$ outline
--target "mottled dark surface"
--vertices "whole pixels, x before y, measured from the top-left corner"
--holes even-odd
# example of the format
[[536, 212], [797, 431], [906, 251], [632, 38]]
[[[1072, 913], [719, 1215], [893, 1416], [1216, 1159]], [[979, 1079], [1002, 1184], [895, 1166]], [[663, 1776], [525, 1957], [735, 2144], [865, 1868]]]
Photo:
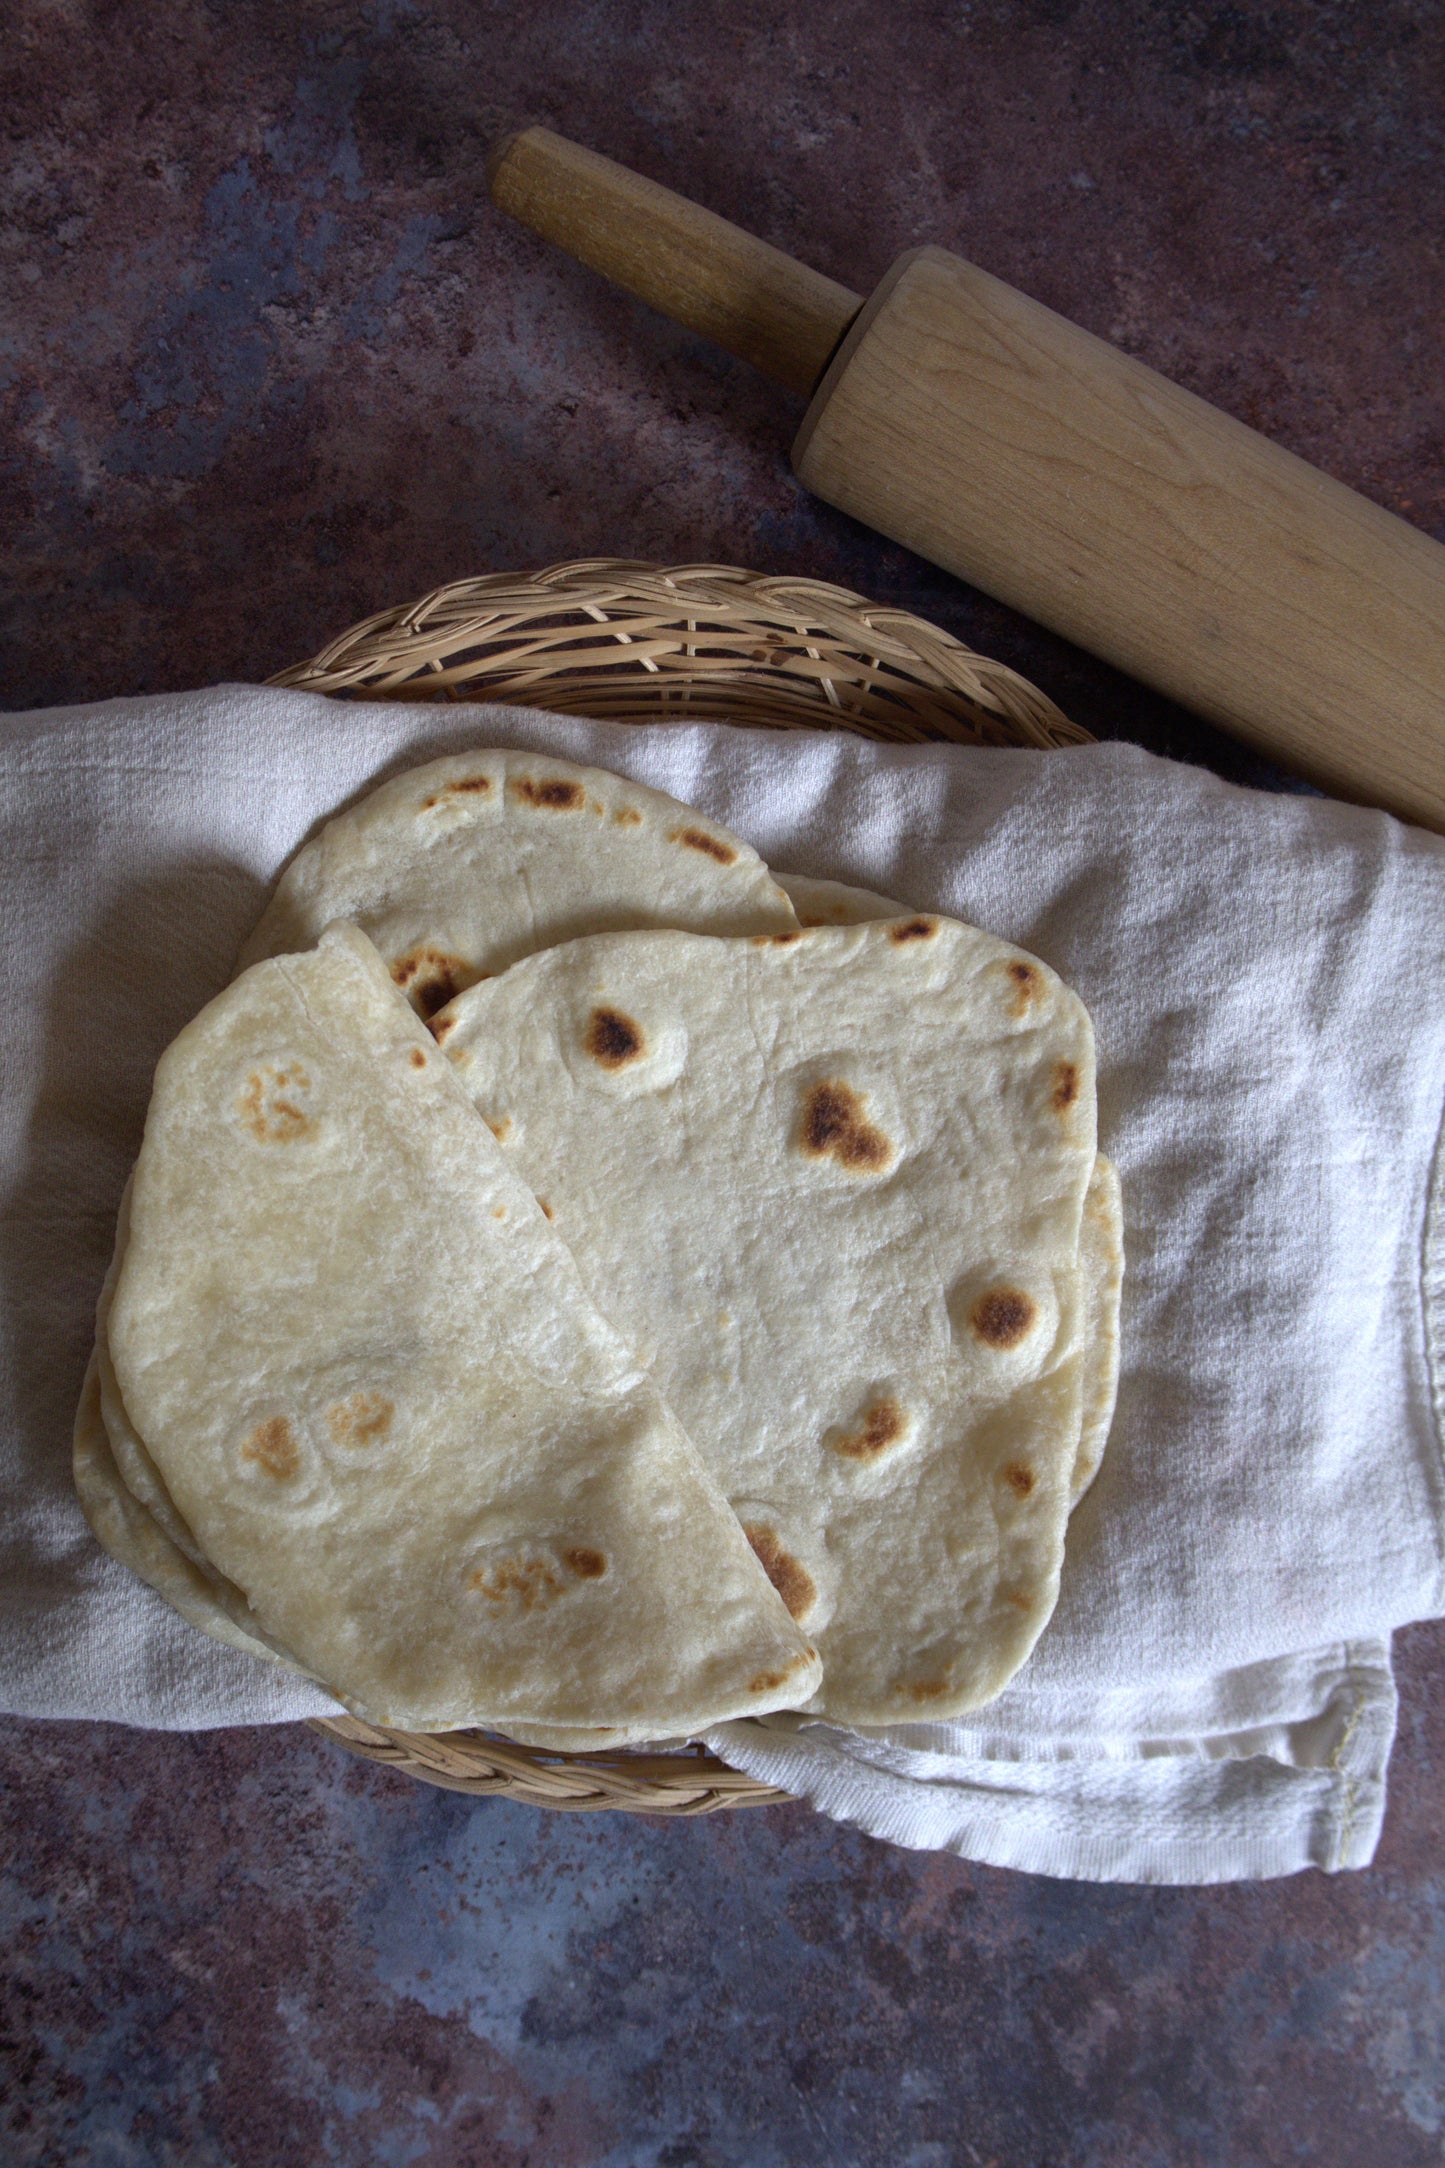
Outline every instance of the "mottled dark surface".
[[[1024, 670], [1086, 724], [1257, 777], [1258, 767], [1161, 701], [801, 495], [785, 464], [798, 405], [493, 215], [482, 160], [501, 125], [536, 117], [643, 168], [862, 289], [907, 245], [941, 240], [1140, 355], [1435, 533], [1445, 535], [1439, 204], [1445, 16], [1433, 0], [1235, 6], [1132, 0], [796, 5], [197, 4], [11, 0], [1, 28], [0, 703], [12, 706], [266, 675], [365, 613], [458, 575], [595, 553], [731, 561], [823, 576], [914, 607]], [[3, 1736], [3, 2159], [20, 2163], [423, 2163], [435, 2168], [795, 2168], [1294, 2163], [1402, 2168], [1443, 2158], [1442, 1629], [1417, 1628], [1402, 1643], [1403, 1725], [1381, 1858], [1367, 1874], [1211, 1892], [1098, 1891], [890, 1851], [797, 1809], [678, 1825], [467, 1804], [351, 1762], [303, 1731], [160, 1740], [114, 1730], [12, 1725]]]
[[794, 1806], [682, 1823], [472, 1803], [355, 1762], [302, 1729], [163, 1739], [102, 1727], [13, 1726], [0, 1742], [9, 1859], [0, 1892], [6, 1979], [6, 2163], [180, 2163], [186, 2168], [274, 2168], [289, 2162], [503, 2168], [1231, 2168], [1253, 2163], [1418, 2168], [1441, 2159], [1444, 1929], [1438, 1780], [1444, 1707], [1437, 1630], [1416, 1628], [1400, 1645], [1406, 1711], [1388, 1832], [1369, 1872], [1209, 1891], [1146, 1891], [1049, 1882], [887, 1848]]

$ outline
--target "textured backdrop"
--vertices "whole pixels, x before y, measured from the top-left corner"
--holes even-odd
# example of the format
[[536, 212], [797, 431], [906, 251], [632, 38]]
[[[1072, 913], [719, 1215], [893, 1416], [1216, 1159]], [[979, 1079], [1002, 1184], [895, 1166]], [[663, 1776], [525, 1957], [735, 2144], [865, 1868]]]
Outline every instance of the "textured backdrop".
[[[538, 118], [665, 181], [860, 289], [920, 240], [950, 244], [1445, 539], [1439, 220], [1445, 19], [1433, 1], [838, 0], [832, 5], [537, 4], [10, 0], [1, 37], [0, 704], [10, 707], [267, 675], [366, 613], [459, 575], [592, 554], [730, 561], [833, 579], [919, 610], [1023, 670], [1082, 722], [1261, 781], [1266, 770], [1162, 701], [801, 494], [784, 457], [800, 405], [498, 219], [484, 193], [485, 149], [511, 121]], [[1097, 1891], [889, 1851], [794, 1808], [677, 1826], [468, 1804], [352, 1763], [303, 1731], [160, 1740], [103, 1729], [12, 1725], [2, 1738], [0, 2153], [17, 2163], [428, 2164], [428, 2168], [1055, 2168], [1293, 2162], [1384, 2168], [1440, 2161], [1445, 2140], [1442, 1628], [1402, 1637], [1403, 1720], [1383, 1850], [1369, 1874], [1214, 1892]]]

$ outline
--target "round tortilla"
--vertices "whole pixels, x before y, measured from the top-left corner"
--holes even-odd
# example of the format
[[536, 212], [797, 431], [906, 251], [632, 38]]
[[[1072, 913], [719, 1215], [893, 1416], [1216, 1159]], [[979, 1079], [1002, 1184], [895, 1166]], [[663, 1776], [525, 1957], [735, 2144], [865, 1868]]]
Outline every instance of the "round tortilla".
[[809, 1709], [845, 1723], [956, 1715], [993, 1697], [1024, 1660], [1053, 1608], [1082, 1425], [1086, 1310], [1079, 1246], [1085, 1193], [1095, 1159], [1093, 1033], [1080, 1002], [1040, 961], [957, 922], [922, 915], [741, 942], [670, 933], [579, 939], [464, 992], [437, 1020], [438, 1037], [479, 1110], [569, 1246], [593, 1299], [645, 1361], [726, 1493], [776, 1586], [825, 1659], [823, 1685]]
[[429, 1018], [460, 989], [546, 947], [588, 932], [664, 927], [737, 935], [796, 929], [793, 908], [755, 851], [723, 827], [669, 796], [609, 772], [518, 751], [482, 749], [434, 761], [390, 780], [330, 821], [291, 860], [238, 965], [311, 948], [331, 921], [348, 920], [367, 934], [418, 1013]]
[[[1074, 1504], [1086, 1493], [1099, 1469], [1111, 1427], [1117, 1395], [1120, 1358], [1120, 1322], [1124, 1260], [1122, 1197], [1118, 1172], [1101, 1153], [1096, 1158], [1084, 1206], [1080, 1240], [1084, 1314], [1084, 1366], [1081, 1433], [1071, 1488]], [[781, 872], [774, 876], [790, 898], [802, 928], [851, 925], [906, 916], [911, 907], [870, 890], [832, 880]]]

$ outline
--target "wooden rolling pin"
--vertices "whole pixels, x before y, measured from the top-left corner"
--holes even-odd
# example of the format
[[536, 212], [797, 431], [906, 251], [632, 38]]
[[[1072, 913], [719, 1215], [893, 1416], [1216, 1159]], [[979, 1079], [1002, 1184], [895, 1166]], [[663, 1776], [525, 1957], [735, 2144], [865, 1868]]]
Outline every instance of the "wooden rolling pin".
[[1445, 831], [1445, 548], [1252, 430], [978, 268], [935, 246], [903, 255], [868, 301], [685, 199], [540, 127], [509, 135], [491, 154], [490, 189], [501, 208], [654, 306], [811, 399], [792, 451], [796, 473], [811, 491], [1177, 700], [1329, 790]]

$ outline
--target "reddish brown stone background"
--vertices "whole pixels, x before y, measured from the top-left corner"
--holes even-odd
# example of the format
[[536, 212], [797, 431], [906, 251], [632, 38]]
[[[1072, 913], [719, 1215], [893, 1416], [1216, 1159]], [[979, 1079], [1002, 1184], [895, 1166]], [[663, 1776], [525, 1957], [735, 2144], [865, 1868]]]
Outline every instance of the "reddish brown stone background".
[[[482, 163], [502, 125], [539, 118], [679, 188], [861, 289], [919, 240], [950, 244], [1445, 539], [1440, 216], [1445, 15], [1431, 0], [1198, 0], [842, 0], [831, 8], [429, 0], [216, 4], [11, 0], [0, 36], [0, 704], [22, 706], [267, 675], [366, 613], [459, 575], [592, 554], [731, 561], [830, 578], [920, 610], [1028, 673], [1083, 723], [1262, 781], [1267, 773], [1176, 709], [802, 495], [785, 464], [799, 405], [496, 217]], [[1444, 2128], [1441, 1628], [1402, 1638], [1402, 1728], [1381, 1858], [1367, 1874], [1212, 1892], [1098, 1891], [889, 1851], [796, 1809], [689, 1825], [555, 1818], [433, 1794], [349, 1762], [301, 1731], [169, 1740], [95, 1728], [11, 1725], [2, 1738], [3, 2156], [17, 2162], [560, 2164], [582, 2168], [1039, 2168], [1303, 2162], [1381, 2168], [1440, 2161]]]

